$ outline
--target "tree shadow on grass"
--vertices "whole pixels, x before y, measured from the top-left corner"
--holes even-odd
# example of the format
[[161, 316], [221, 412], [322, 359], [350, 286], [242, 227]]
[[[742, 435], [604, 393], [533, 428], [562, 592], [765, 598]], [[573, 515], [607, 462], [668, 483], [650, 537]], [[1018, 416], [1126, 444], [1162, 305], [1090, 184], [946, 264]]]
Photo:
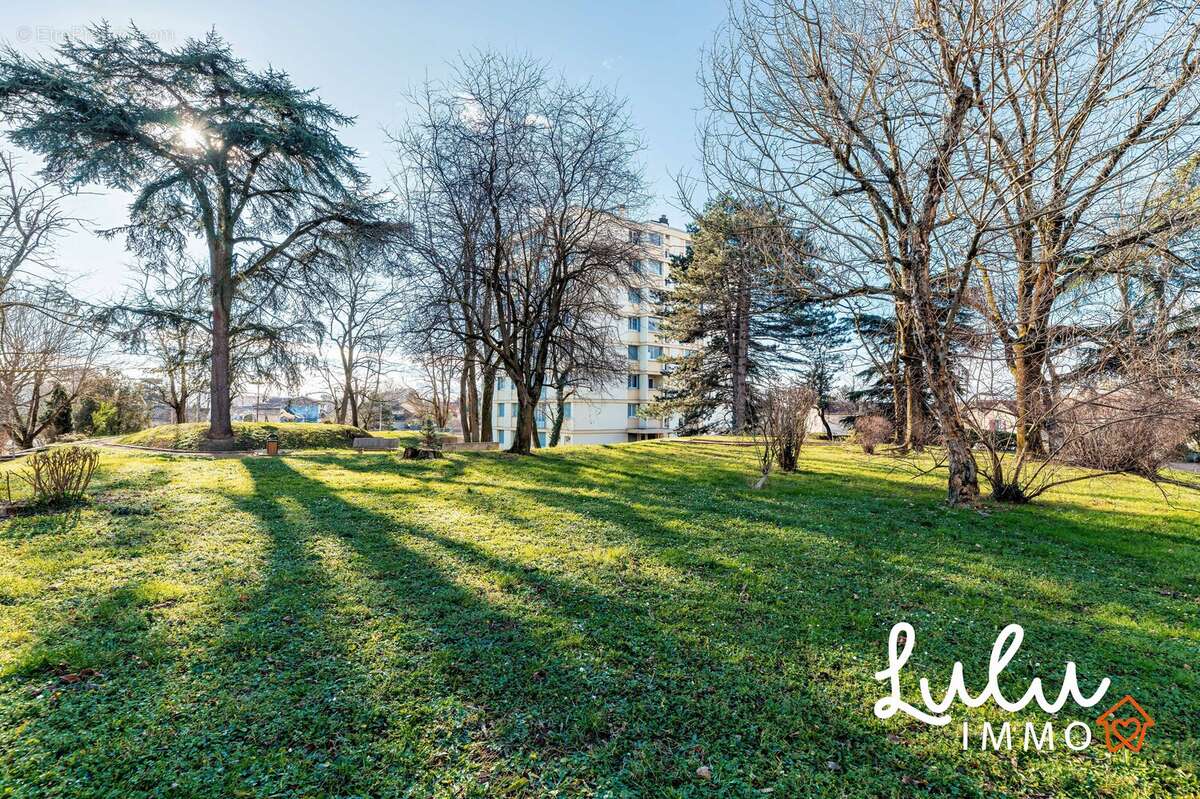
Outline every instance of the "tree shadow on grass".
[[[1191, 737], [1196, 709], [1174, 686], [1197, 684], [1188, 664], [1195, 654], [1195, 604], [1154, 588], [1161, 584], [1191, 586], [1189, 566], [1200, 560], [1194, 545], [1181, 553], [1176, 543], [1150, 542], [1134, 563], [1114, 562], [1106, 551], [1078, 549], [1079, 542], [1094, 541], [1098, 534], [1079, 522], [1053, 516], [1053, 531], [1037, 524], [1054, 512], [1036, 509], [984, 517], [940, 505], [940, 493], [920, 486], [893, 497], [874, 480], [840, 475], [837, 495], [816, 488], [825, 479], [809, 472], [776, 478], [765, 492], [659, 491], [646, 487], [635, 493], [579, 491], [558, 486], [523, 489], [529, 508], [539, 503], [580, 520], [602, 519], [592, 532], [613, 547], [629, 543], [693, 577], [692, 601], [749, 585], [748, 596], [784, 597], [793, 585], [802, 589], [795, 597], [810, 613], [810, 627], [829, 647], [839, 643], [882, 659], [882, 643], [892, 622], [915, 621], [923, 645], [955, 654], [934, 658], [933, 671], [946, 678], [953, 658], [988, 651], [999, 629], [1013, 621], [1021, 622], [1047, 662], [1052, 652], [1079, 662], [1081, 674], [1111, 675], [1129, 691], [1138, 686], [1158, 695], [1164, 717], [1174, 718], [1159, 730], [1182, 744]], [[1007, 676], [1018, 692], [1036, 675], [1051, 676], [1062, 664], [1038, 665], [1030, 655], [1015, 662]], [[768, 638], [759, 640], [759, 654], [767, 655], [776, 644]], [[759, 609], [781, 621], [785, 614], [767, 604]], [[1140, 574], [1154, 574], [1151, 585], [1135, 581]], [[736, 620], [729, 629], [733, 641], [739, 638]], [[1129, 624], [1115, 624], [1113, 616], [1128, 618]]]
[[[27, 747], [22, 774], [73, 775], [135, 795], [172, 783], [179, 795], [450, 795], [582, 794], [759, 796], [765, 786], [779, 795], [909, 796], [923, 792], [969, 794], [1038, 788], [1039, 766], [1023, 772], [992, 756], [954, 752], [953, 732], [872, 719], [869, 702], [883, 692], [869, 673], [882, 665], [887, 628], [898, 614], [916, 623], [922, 649], [942, 648], [917, 667], [923, 673], [944, 671], [954, 657], [983, 658], [1006, 614], [1018, 607], [1045, 615], [1027, 626], [1040, 654], [1083, 645], [1081, 676], [1108, 655], [1092, 637], [1077, 639], [1063, 608], [1101, 578], [1021, 554], [967, 526], [975, 517], [940, 508], [940, 491], [894, 492], [872, 480], [814, 473], [780, 480], [765, 492], [744, 491], [744, 463], [735, 458], [680, 460], [668, 451], [632, 446], [609, 475], [589, 453], [516, 459], [465, 455], [438, 462], [370, 464], [349, 455], [244, 460], [254, 488], [222, 500], [263, 534], [262, 552], [212, 591], [202, 621], [164, 644], [151, 665], [115, 667], [102, 705], [75, 694], [56, 718], [33, 717], [22, 734], [48, 741], [66, 725], [75, 737]], [[1157, 731], [1178, 738], [1196, 707], [1185, 695], [1155, 706], [1170, 711]], [[151, 633], [134, 625], [115, 651], [137, 652]], [[1023, 546], [1041, 546], [1034, 532], [996, 525]], [[1157, 682], [1177, 658], [1137, 666]], [[1163, 755], [1147, 749], [1141, 761], [1171, 774]], [[991, 573], [1009, 575], [998, 600], [986, 581]], [[80, 617], [80, 627], [100, 632], [112, 619]], [[715, 780], [704, 784], [693, 773], [701, 762], [712, 766]], [[1053, 674], [1021, 659], [1016, 674]], [[610, 547], [614, 558], [592, 560], [596, 547]], [[541, 538], [545, 546], [531, 555], [521, 548]], [[1081, 568], [1094, 571], [1103, 559], [1093, 555]], [[372, 481], [371, 473], [409, 480]]]
[[[769, 656], [743, 659], [726, 648], [722, 630], [711, 630], [698, 637], [676, 635], [632, 594], [627, 599], [525, 561], [503, 557], [471, 540], [469, 528], [413, 522], [412, 516], [364, 513], [348, 540], [363, 557], [364, 568], [391, 571], [398, 537], [406, 560], [417, 547], [459, 579], [502, 587], [504, 596], [488, 601], [514, 607], [508, 615], [539, 631], [530, 656], [508, 646], [494, 653], [500, 660], [472, 659], [464, 700], [490, 707], [505, 720], [516, 714], [537, 720], [510, 727], [529, 731], [503, 750], [534, 749], [543, 763], [538, 785], [591, 785], [650, 794], [697, 783], [693, 771], [706, 760], [718, 763], [731, 795], [751, 794], [764, 786], [795, 792], [799, 786], [824, 786], [831, 792], [846, 775], [841, 768], [870, 772], [884, 763], [895, 770], [877, 778], [882, 790], [902, 793], [901, 775], [931, 769], [872, 725], [864, 711], [803, 678], [804, 656], [793, 657], [789, 641], [781, 638]], [[948, 764], [931, 768], [941, 773], [941, 781], [971, 795], [979, 787]], [[304, 490], [343, 519], [342, 501], [325, 489], [305, 484]], [[457, 685], [451, 674], [437, 678], [442, 691]], [[449, 631], [461, 648], [464, 631], [460, 625]], [[544, 662], [560, 664], [547, 673]]]
[[[900, 791], [899, 769], [920, 770], [921, 763], [842, 707], [830, 707], [820, 690], [794, 678], [763, 691], [784, 651], [765, 662], [730, 662], [728, 653], [669, 633], [639, 606], [530, 564], [500, 557], [459, 536], [452, 536], [401, 508], [397, 514], [361, 506], [285, 462], [248, 464], [259, 493], [272, 483], [302, 498], [317, 528], [334, 534], [364, 581], [358, 593], [382, 632], [412, 634], [411, 649], [390, 652], [384, 660], [399, 661], [419, 675], [404, 686], [424, 698], [423, 706], [442, 709], [424, 722], [423, 736], [465, 713], [475, 726], [474, 737], [438, 739], [448, 761], [438, 767], [485, 770], [489, 758], [494, 780], [528, 780], [540, 790], [605, 788], [645, 794], [696, 785], [695, 768], [707, 759], [721, 764], [730, 795], [751, 795], [758, 787], [826, 784], [831, 790], [840, 776], [826, 765], [832, 759], [869, 771], [871, 763], [888, 762], [899, 770], [881, 783]], [[970, 792], [973, 783], [947, 769], [944, 779]]]

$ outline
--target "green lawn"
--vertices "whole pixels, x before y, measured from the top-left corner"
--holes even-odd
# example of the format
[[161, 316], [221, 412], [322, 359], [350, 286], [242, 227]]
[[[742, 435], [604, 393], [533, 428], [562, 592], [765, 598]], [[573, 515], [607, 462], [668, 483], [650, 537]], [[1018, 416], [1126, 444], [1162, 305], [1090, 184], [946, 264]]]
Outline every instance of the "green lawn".
[[[894, 461], [832, 446], [809, 447], [799, 475], [774, 478], [764, 491], [749, 491], [752, 452], [728, 447], [650, 442], [546, 452], [522, 459], [490, 452], [408, 463], [385, 453], [311, 452], [278, 459], [201, 460], [107, 451], [88, 506], [77, 512], [0, 521], [0, 796], [556, 796], [938, 796], [1091, 797], [1187, 796], [1200, 792], [1200, 500], [1125, 479], [1075, 484], [1023, 508], [948, 509], [939, 477], [913, 479]], [[1005, 623], [1023, 623], [1026, 643], [1001, 682], [1015, 696], [1037, 675], [1056, 693], [1064, 661], [1076, 660], [1085, 692], [1107, 674], [1112, 702], [1131, 692], [1157, 720], [1141, 753], [1110, 755], [1098, 740], [1085, 753], [989, 753], [960, 751], [958, 724], [933, 729], [899, 716], [884, 722], [872, 716], [889, 627], [902, 619], [915, 625], [918, 642], [910, 669], [944, 687], [953, 660], [962, 658], [973, 693], [983, 688], [990, 646]], [[1046, 720], [1036, 706], [1016, 715], [971, 710], [971, 719]], [[1099, 714], [1068, 705], [1057, 721], [1090, 720]]]

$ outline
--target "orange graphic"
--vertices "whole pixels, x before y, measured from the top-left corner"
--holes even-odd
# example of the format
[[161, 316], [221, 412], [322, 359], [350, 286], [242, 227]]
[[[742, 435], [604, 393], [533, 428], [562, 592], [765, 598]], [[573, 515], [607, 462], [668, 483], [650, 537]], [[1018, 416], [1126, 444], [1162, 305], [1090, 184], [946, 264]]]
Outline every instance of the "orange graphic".
[[1096, 723], [1104, 730], [1106, 744], [1109, 751], [1114, 753], [1124, 748], [1136, 753], [1142, 748], [1148, 728], [1154, 725], [1154, 720], [1131, 695], [1127, 695], [1096, 719]]

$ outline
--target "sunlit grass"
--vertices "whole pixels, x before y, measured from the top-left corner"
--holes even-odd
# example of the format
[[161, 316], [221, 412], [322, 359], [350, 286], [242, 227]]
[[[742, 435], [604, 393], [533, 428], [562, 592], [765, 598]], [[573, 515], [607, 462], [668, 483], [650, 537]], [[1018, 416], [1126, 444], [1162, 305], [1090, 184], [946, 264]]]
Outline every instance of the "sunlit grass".
[[[489, 452], [411, 463], [386, 454], [310, 451], [279, 459], [199, 460], [106, 451], [89, 504], [66, 514], [11, 518], [0, 525], [0, 795], [367, 796], [767, 796], [1036, 796], [1181, 796], [1198, 791], [1200, 700], [1200, 501], [1125, 478], [1075, 484], [1025, 508], [947, 509], [938, 475], [915, 477], [897, 461], [830, 446], [809, 447], [798, 475], [773, 477], [766, 490], [752, 491], [753, 454], [746, 449], [667, 442], [542, 452], [527, 459]], [[1110, 675], [1113, 697], [1134, 693], [1158, 721], [1140, 755], [1108, 755], [1098, 743], [1084, 754], [959, 751], [958, 731], [872, 717], [888, 629], [900, 619], [914, 624], [919, 641], [912, 668], [943, 685], [954, 659], [964, 660], [970, 686], [982, 688], [990, 645], [1005, 623], [1022, 623], [1027, 643], [1001, 683], [1017, 693], [1036, 675], [1053, 685], [1066, 659], [1075, 660], [1085, 682]], [[971, 712], [970, 719], [1004, 720], [993, 711]], [[710, 782], [695, 776], [700, 764], [713, 769]], [[1092, 718], [1083, 709], [1059, 721]], [[1017, 720], [1045, 720], [1027, 710]]]

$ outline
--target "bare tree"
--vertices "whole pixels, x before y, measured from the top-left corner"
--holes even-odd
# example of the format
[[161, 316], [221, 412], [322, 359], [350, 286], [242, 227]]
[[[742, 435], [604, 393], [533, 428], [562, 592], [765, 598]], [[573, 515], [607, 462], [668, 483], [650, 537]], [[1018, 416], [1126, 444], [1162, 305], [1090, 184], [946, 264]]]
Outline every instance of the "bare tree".
[[808, 434], [808, 422], [816, 397], [812, 389], [800, 383], [772, 383], [763, 387], [761, 400], [755, 414], [756, 423], [753, 429], [753, 437], [758, 461], [760, 476], [753, 487], [757, 489], [764, 487], [772, 470], [776, 465], [782, 472], [794, 472], [798, 466], [798, 460]]
[[10, 153], [0, 152], [0, 304], [7, 305], [10, 299], [9, 292], [15, 281], [22, 281], [27, 285], [31, 279], [57, 271], [58, 267], [51, 259], [55, 240], [78, 221], [67, 213], [66, 202], [74, 193], [58, 188], [54, 182], [35, 180], [22, 174], [17, 158]]
[[[569, 339], [616, 342], [610, 319], [617, 315], [617, 290], [626, 280], [638, 251], [636, 237], [622, 211], [641, 202], [641, 178], [633, 160], [639, 146], [622, 103], [606, 91], [548, 80], [540, 63], [483, 54], [466, 60], [451, 85], [427, 89], [412, 133], [397, 140], [409, 169], [405, 192], [417, 210], [420, 293], [449, 310], [443, 329], [464, 341], [464, 387], [477, 384], [470, 371], [486, 352], [514, 383], [518, 401], [517, 428], [510, 452], [529, 453], [534, 435], [534, 416], [556, 344]], [[482, 384], [489, 391], [494, 381], [485, 373]]]
[[461, 361], [452, 353], [425, 352], [418, 359], [422, 381], [421, 385], [412, 392], [411, 397], [422, 405], [428, 418], [431, 418], [440, 430], [448, 426], [452, 410], [454, 388], [458, 380]]
[[968, 295], [997, 336], [1014, 391], [1017, 453], [1045, 454], [1050, 444], [1042, 433], [1059, 398], [1052, 397], [1049, 376], [1055, 358], [1068, 358], [1084, 322], [1081, 305], [1092, 297], [1078, 289], [1106, 273], [1118, 272], [1137, 262], [1120, 257], [1121, 251], [1163, 251], [1164, 233], [1195, 225], [1197, 209], [1190, 184], [1178, 189], [1170, 184], [1180, 166], [1195, 158], [1195, 124], [1200, 108], [1200, 26], [1195, 3], [1064, 0], [1016, 4], [988, 28], [986, 57], [973, 57], [978, 108], [984, 123], [976, 177], [1002, 199], [999, 225], [1006, 237], [980, 259], [978, 292]]
[[874, 454], [878, 446], [891, 439], [894, 434], [894, 426], [888, 419], [877, 415], [859, 416], [855, 421], [854, 428], [855, 441], [859, 444], [866, 454]]
[[15, 302], [0, 314], [0, 427], [18, 450], [32, 448], [54, 420], [56, 408], [47, 408], [48, 399], [55, 385], [64, 388], [68, 406], [75, 399], [93, 371], [101, 339], [95, 332], [82, 329], [75, 323], [78, 308], [63, 308], [56, 311], [38, 305], [14, 291]]
[[146, 354], [152, 359], [152, 370], [158, 379], [152, 384], [153, 399], [171, 408], [176, 424], [187, 422], [188, 403], [206, 390], [211, 352], [209, 331], [202, 321], [205, 317], [206, 289], [204, 281], [186, 266], [178, 263], [157, 268], [139, 270], [140, 279], [132, 296], [126, 300], [126, 306], [132, 308], [155, 308], [156, 312], [148, 315], [131, 314], [121, 320], [126, 324], [114, 325], [117, 338], [133, 351]]
[[[913, 6], [788, 0], [767, 4], [749, 0], [738, 8], [709, 58], [704, 90], [713, 116], [703, 135], [707, 165], [727, 183], [747, 194], [767, 194], [812, 220], [813, 234], [826, 261], [823, 277], [826, 295], [874, 295], [892, 300], [901, 329], [911, 326], [912, 340], [901, 347], [901, 358], [913, 343], [946, 451], [949, 470], [948, 497], [952, 504], [970, 503], [979, 496], [977, 469], [959, 409], [951, 354], [952, 332], [981, 242], [994, 201], [986, 192], [961, 193], [955, 180], [962, 169], [964, 142], [971, 140], [976, 89], [973, 66], [984, 47], [995, 12], [981, 2], [946, 5], [934, 0]], [[962, 204], [968, 204], [974, 213], [963, 222]]]
[[809, 386], [799, 383], [771, 386], [766, 390], [761, 413], [765, 422], [776, 439], [776, 460], [782, 472], [792, 472], [797, 469], [799, 456], [807, 438], [809, 418], [817, 398], [816, 392]]
[[465, 59], [447, 83], [428, 83], [409, 97], [415, 113], [405, 129], [392, 137], [402, 166], [395, 182], [410, 214], [412, 263], [408, 293], [412, 302], [408, 330], [420, 349], [443, 349], [446, 337], [459, 342], [461, 364], [458, 370], [460, 418], [465, 441], [491, 439], [491, 399], [498, 367], [494, 351], [484, 342], [484, 331], [494, 326], [495, 299], [483, 278], [487, 263], [504, 264], [505, 249], [495, 244], [515, 237], [524, 221], [518, 211], [529, 201], [528, 188], [538, 94], [547, 80], [544, 66], [536, 62], [481, 52]]
[[400, 343], [401, 336], [398, 286], [392, 274], [391, 241], [343, 235], [323, 237], [308, 265], [311, 275], [308, 303], [321, 327], [321, 339], [332, 348], [331, 358], [322, 359], [320, 369], [332, 396], [337, 422], [358, 426], [371, 389], [381, 381], [384, 362]]

